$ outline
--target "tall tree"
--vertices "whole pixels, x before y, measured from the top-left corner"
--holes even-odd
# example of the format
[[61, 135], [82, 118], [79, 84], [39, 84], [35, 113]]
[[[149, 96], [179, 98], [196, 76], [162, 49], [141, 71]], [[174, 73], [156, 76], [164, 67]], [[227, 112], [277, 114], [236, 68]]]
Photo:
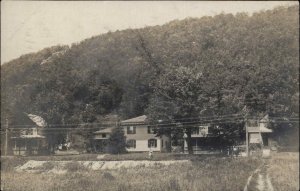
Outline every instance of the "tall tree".
[[113, 129], [109, 139], [108, 146], [109, 144], [109, 152], [113, 154], [118, 154], [125, 153], [126, 151], [126, 139], [124, 135], [124, 129], [122, 127], [118, 127]]

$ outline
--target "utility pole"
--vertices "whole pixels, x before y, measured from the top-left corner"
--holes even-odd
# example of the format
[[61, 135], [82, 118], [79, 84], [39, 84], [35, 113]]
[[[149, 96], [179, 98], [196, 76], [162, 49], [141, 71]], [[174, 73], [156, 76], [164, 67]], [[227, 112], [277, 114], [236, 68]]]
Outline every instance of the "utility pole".
[[6, 125], [5, 138], [5, 156], [7, 156], [8, 144], [8, 120], [6, 117]]
[[248, 138], [249, 140], [248, 128], [247, 121], [247, 117], [246, 119], [245, 125], [246, 135], [246, 155], [248, 158], [249, 154], [249, 141]]
[[249, 111], [247, 110], [247, 106], [245, 106], [246, 108], [245, 120], [245, 124], [246, 138], [246, 156], [249, 157], [249, 140], [248, 125], [248, 121]]

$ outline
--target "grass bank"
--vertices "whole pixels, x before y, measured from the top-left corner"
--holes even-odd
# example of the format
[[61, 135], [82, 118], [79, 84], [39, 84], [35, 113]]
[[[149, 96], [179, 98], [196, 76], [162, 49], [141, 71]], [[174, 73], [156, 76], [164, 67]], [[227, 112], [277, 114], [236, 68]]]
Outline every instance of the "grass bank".
[[133, 191], [159, 191], [163, 190], [170, 191], [223, 190], [242, 190], [246, 182], [249, 175], [256, 169], [260, 162], [259, 160], [255, 159], [240, 158], [238, 159], [213, 157], [204, 157], [187, 164], [176, 164], [168, 166], [160, 165], [149, 167], [139, 167], [127, 169], [94, 171], [77, 168], [72, 172], [63, 175], [40, 173], [19, 173], [12, 171], [6, 171], [2, 174], [2, 178], [1, 182], [5, 190], [18, 191], [54, 191], [58, 190], [71, 191], [79, 191], [83, 190], [94, 191], [104, 190]]

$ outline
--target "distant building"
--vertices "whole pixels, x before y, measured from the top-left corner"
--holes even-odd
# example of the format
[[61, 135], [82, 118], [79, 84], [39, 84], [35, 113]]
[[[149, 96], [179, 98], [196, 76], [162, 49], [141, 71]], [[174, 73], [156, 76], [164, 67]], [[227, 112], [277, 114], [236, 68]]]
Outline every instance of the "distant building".
[[108, 147], [108, 141], [112, 132], [113, 128], [115, 128], [116, 127], [112, 127], [104, 129], [94, 132], [93, 143], [93, 150], [96, 152], [107, 152]]
[[259, 120], [248, 120], [246, 124], [247, 126], [248, 136], [250, 152], [250, 155], [254, 154], [258, 150], [263, 150], [263, 152], [269, 152], [270, 149], [274, 143], [273, 139], [271, 137], [272, 129], [269, 129], [268, 126], [269, 122], [269, 118], [268, 115], [265, 115], [264, 117]]
[[[191, 135], [191, 142], [194, 154], [208, 154], [227, 153], [231, 153], [231, 147], [227, 147], [222, 144], [221, 136], [216, 135], [211, 132], [214, 126], [207, 124], [208, 125], [197, 126], [193, 131]], [[248, 137], [250, 154], [253, 154], [257, 152], [269, 152], [269, 151], [274, 143], [273, 139], [271, 137], [272, 130], [268, 128], [269, 121], [268, 114], [262, 118], [258, 120], [248, 120], [246, 124], [248, 131]], [[234, 146], [239, 148], [240, 152], [245, 151], [246, 147], [246, 143], [245, 140], [241, 140], [237, 137], [236, 143], [239, 144]], [[188, 152], [187, 140], [187, 136], [188, 135], [184, 134], [184, 153]]]
[[[217, 147], [219, 147], [219, 137], [218, 137], [211, 132], [211, 131], [213, 127], [210, 125], [204, 125], [196, 127], [195, 127], [191, 135], [191, 142], [194, 154], [213, 154], [220, 153], [221, 150]], [[184, 153], [188, 153], [187, 135], [185, 133], [184, 136]]]
[[25, 124], [27, 124], [32, 127], [28, 128], [20, 129], [20, 130], [12, 133], [10, 137], [10, 152], [12, 151], [13, 156], [14, 155], [38, 155], [47, 153], [47, 142], [45, 137], [42, 133], [43, 129], [47, 124], [43, 118], [37, 115], [30, 114], [24, 113], [24, 116], [23, 114]]
[[37, 155], [41, 154], [45, 151], [43, 147], [46, 143], [45, 142], [45, 136], [41, 135], [39, 129], [36, 127], [32, 127], [34, 128], [25, 129], [21, 131], [19, 136], [11, 137], [12, 143], [13, 156], [14, 155]]
[[121, 120], [121, 125], [124, 129], [126, 138], [126, 141], [128, 146], [127, 151], [132, 152], [142, 152], [147, 151], [151, 148], [152, 151], [166, 151], [169, 144], [170, 144], [170, 140], [165, 136], [164, 135], [160, 136], [157, 136], [154, 132], [154, 131], [153, 127], [147, 125], [148, 123], [146, 114], [138, 117], [122, 121]]
[[[154, 129], [147, 124], [147, 116], [143, 115], [138, 117], [130, 119], [125, 120], [120, 122], [120, 126], [124, 129], [125, 137], [126, 137], [127, 149], [128, 152], [147, 152], [151, 149], [153, 151], [166, 151], [167, 147], [170, 142], [166, 136], [158, 136], [154, 133]], [[112, 131], [115, 127], [111, 127], [105, 129], [94, 132], [94, 147], [95, 151], [105, 152], [107, 149], [107, 143]]]

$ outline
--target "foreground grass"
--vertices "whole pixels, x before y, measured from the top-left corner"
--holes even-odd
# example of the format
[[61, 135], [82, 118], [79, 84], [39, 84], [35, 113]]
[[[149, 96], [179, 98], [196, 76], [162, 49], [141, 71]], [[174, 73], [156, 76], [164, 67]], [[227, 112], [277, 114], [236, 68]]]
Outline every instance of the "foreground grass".
[[260, 161], [255, 159], [249, 159], [243, 158], [239, 159], [207, 157], [185, 164], [177, 164], [168, 166], [158, 165], [148, 168], [144, 167], [140, 167], [128, 169], [93, 171], [85, 169], [79, 169], [71, 171], [65, 175], [58, 175], [42, 173], [41, 174], [27, 173], [19, 173], [9, 170], [3, 172], [1, 182], [5, 190], [18, 191], [54, 191], [58, 190], [71, 191], [79, 191], [83, 190], [94, 191], [105, 190], [132, 191], [159, 191], [163, 190], [170, 191], [186, 191], [231, 190], [242, 190], [246, 182], [248, 177], [254, 169], [256, 169]]
[[287, 191], [299, 190], [299, 154], [298, 152], [292, 153], [288, 153], [282, 152], [284, 153], [279, 153], [273, 156], [270, 162], [270, 167], [268, 171], [274, 188], [274, 190]]

